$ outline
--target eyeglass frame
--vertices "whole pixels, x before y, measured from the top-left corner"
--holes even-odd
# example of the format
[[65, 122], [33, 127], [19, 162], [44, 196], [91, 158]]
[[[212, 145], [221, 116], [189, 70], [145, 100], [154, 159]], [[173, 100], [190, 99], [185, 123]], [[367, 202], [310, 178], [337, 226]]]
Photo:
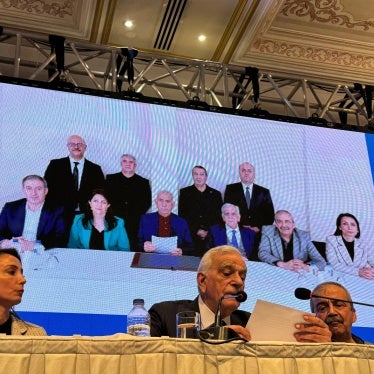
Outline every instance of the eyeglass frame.
[[69, 142], [68, 144], [67, 142], [67, 146], [70, 148], [74, 148], [76, 147], [81, 148], [85, 148], [88, 146], [84, 143], [77, 143]]

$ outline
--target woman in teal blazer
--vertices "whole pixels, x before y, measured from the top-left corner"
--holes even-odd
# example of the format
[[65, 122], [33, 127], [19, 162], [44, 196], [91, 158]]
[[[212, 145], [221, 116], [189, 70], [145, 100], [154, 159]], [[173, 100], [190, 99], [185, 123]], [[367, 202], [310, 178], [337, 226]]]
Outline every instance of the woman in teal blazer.
[[129, 251], [130, 247], [128, 238], [124, 224], [124, 220], [116, 216], [111, 213], [109, 201], [104, 190], [97, 189], [92, 191], [87, 210], [84, 214], [80, 214], [75, 217], [70, 231], [70, 235], [68, 245], [69, 248], [96, 249], [122, 251]]

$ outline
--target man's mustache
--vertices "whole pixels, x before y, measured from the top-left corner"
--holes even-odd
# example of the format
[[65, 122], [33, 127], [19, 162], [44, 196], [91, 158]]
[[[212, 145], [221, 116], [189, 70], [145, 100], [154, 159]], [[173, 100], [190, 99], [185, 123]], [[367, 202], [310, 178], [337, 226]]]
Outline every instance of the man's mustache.
[[326, 324], [329, 325], [335, 322], [338, 323], [342, 323], [344, 322], [342, 318], [339, 316], [328, 316], [325, 321]]

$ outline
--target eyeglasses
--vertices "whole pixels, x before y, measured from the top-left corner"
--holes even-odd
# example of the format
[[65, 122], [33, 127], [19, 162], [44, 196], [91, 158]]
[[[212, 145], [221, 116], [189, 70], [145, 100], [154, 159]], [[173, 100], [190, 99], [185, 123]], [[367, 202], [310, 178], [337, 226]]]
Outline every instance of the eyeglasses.
[[69, 143], [66, 145], [70, 148], [74, 148], [76, 147], [81, 148], [85, 148], [86, 146], [86, 144], [82, 143]]

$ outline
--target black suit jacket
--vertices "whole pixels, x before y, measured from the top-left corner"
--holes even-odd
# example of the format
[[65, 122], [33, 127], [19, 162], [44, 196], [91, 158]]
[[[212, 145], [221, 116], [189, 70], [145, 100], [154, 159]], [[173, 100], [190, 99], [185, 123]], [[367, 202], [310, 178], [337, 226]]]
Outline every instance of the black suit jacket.
[[249, 210], [247, 206], [243, 189], [241, 182], [227, 185], [224, 196], [224, 202], [233, 204], [239, 207], [241, 218], [240, 225], [248, 225], [261, 228], [264, 225], [271, 225], [274, 220], [274, 208], [270, 192], [269, 190], [259, 185], [253, 184], [253, 188], [251, 198]]
[[47, 201], [57, 205], [63, 206], [71, 221], [78, 203], [79, 203], [80, 210], [84, 210], [88, 201], [91, 191], [96, 188], [104, 188], [104, 176], [100, 166], [86, 159], [85, 160], [79, 191], [76, 193], [74, 186], [74, 179], [72, 173], [69, 157], [65, 157], [63, 158], [51, 160], [45, 172], [44, 178], [47, 180], [48, 188]]
[[[149, 312], [151, 319], [151, 336], [158, 337], [165, 336], [176, 337], [176, 313], [184, 311], [193, 311], [200, 312], [198, 302], [198, 298], [191, 300], [187, 300], [167, 301], [155, 304], [150, 308]], [[237, 310], [232, 313], [230, 317], [232, 325], [240, 325], [245, 327], [250, 317], [250, 313], [241, 310]]]
[[222, 222], [221, 215], [222, 197], [219, 191], [207, 186], [204, 192], [201, 192], [193, 185], [180, 189], [179, 195], [178, 210], [178, 215], [184, 218], [188, 222], [191, 234], [196, 235], [197, 230], [201, 229], [209, 231], [210, 226]]
[[129, 237], [131, 249], [135, 251], [137, 247], [137, 236], [139, 228], [139, 224], [141, 216], [146, 213], [151, 206], [152, 201], [151, 189], [149, 180], [135, 173], [132, 177], [126, 178], [121, 172], [113, 174], [108, 174], [106, 177], [105, 188], [110, 199], [113, 211], [115, 215], [124, 219], [127, 233]]
[[193, 185], [186, 187], [179, 190], [178, 215], [187, 221], [190, 231], [194, 246], [194, 251], [193, 255], [201, 257], [205, 253], [207, 245], [207, 240], [203, 240], [197, 235], [197, 231], [201, 229], [208, 231], [211, 226], [222, 222], [221, 213], [221, 207], [223, 203], [221, 193], [217, 190], [207, 186], [204, 192], [201, 192]]

